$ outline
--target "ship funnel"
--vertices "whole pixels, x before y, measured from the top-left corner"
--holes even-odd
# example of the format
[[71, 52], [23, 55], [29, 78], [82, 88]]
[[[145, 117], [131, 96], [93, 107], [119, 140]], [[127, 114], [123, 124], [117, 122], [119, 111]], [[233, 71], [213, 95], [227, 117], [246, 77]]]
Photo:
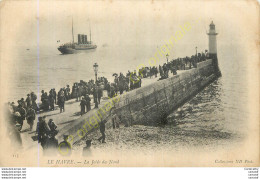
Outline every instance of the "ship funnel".
[[82, 35], [78, 34], [78, 44], [79, 44], [83, 43], [81, 41], [81, 36]]
[[88, 44], [87, 37], [87, 35], [82, 34], [78, 34], [78, 44]]
[[84, 41], [84, 34], [81, 34], [81, 40], [82, 44], [86, 43]]
[[87, 40], [87, 35], [85, 35], [85, 43], [87, 44], [88, 43]]
[[86, 35], [82, 34], [83, 44], [87, 43], [85, 41], [85, 36]]

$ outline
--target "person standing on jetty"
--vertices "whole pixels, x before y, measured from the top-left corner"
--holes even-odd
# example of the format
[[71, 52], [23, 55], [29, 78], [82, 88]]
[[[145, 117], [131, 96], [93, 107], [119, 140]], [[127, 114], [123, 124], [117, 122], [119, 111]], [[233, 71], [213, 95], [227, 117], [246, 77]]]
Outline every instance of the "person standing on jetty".
[[37, 97], [34, 92], [31, 92], [30, 96], [31, 94], [32, 106], [35, 111], [38, 111], [38, 107], [36, 102], [37, 98]]
[[44, 93], [44, 90], [40, 91], [42, 92], [41, 98], [42, 106], [41, 108], [45, 111], [48, 111], [49, 109], [49, 102], [48, 95], [45, 91]]
[[48, 111], [49, 109], [50, 104], [49, 103], [49, 98], [47, 92], [45, 92], [44, 95], [44, 103], [43, 107], [45, 111]]
[[18, 104], [17, 111], [19, 112], [20, 116], [17, 121], [20, 126], [19, 129], [20, 132], [23, 126], [23, 122], [25, 119], [26, 115], [26, 111], [24, 107], [23, 108], [22, 103], [19, 99]]
[[34, 124], [35, 116], [36, 116], [35, 111], [32, 107], [33, 106], [28, 106], [27, 117], [27, 122], [30, 126], [30, 132], [32, 129]]
[[55, 102], [53, 92], [53, 88], [49, 93], [49, 100], [50, 106], [50, 110], [54, 110], [54, 104]]
[[44, 103], [44, 98], [45, 94], [44, 96], [44, 90], [42, 90], [41, 93], [42, 93], [41, 98], [41, 102]]
[[87, 94], [85, 98], [86, 102], [86, 112], [89, 112], [91, 109], [91, 100], [88, 94]]
[[101, 87], [101, 85], [98, 85], [97, 93], [98, 103], [100, 104], [101, 97], [103, 96], [103, 91]]
[[85, 115], [85, 110], [86, 102], [85, 97], [83, 97], [80, 103], [81, 109], [81, 117], [84, 113]]
[[95, 84], [93, 88], [93, 93], [94, 103], [98, 102], [97, 101], [97, 86]]
[[78, 87], [78, 101], [81, 101], [81, 97], [83, 92], [83, 88], [82, 84], [79, 84]]
[[29, 94], [27, 94], [26, 102], [27, 108], [31, 107], [32, 103], [31, 95]]
[[102, 143], [106, 143], [105, 140], [105, 136], [106, 138], [105, 133], [105, 124], [104, 120], [101, 120], [100, 125], [100, 131], [102, 135], [102, 136], [98, 139], [100, 143], [102, 139]]
[[70, 93], [70, 87], [71, 86], [67, 85], [66, 91], [65, 95], [66, 93], [66, 100], [69, 100], [71, 98]]
[[55, 90], [55, 88], [53, 88], [53, 95], [55, 103], [56, 105], [57, 103], [57, 98], [56, 100], [57, 94]]
[[72, 88], [72, 92], [71, 96], [72, 98], [76, 98], [76, 101], [78, 101], [78, 95], [79, 97], [78, 90], [79, 90], [78, 87], [78, 83], [74, 83], [73, 87]]
[[62, 90], [62, 87], [58, 93], [58, 104], [60, 109], [60, 113], [62, 113], [62, 111], [65, 112], [65, 97], [63, 89]]

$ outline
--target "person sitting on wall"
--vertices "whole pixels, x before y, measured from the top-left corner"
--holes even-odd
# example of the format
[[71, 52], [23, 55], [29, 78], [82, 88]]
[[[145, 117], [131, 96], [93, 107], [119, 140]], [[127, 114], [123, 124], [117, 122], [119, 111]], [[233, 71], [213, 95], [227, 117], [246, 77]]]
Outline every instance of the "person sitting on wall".
[[58, 142], [58, 141], [55, 137], [58, 133], [57, 127], [53, 121], [53, 119], [50, 119], [48, 123], [48, 124], [50, 131], [48, 133], [46, 140], [44, 151], [44, 155], [52, 156], [57, 154]]
[[53, 119], [49, 119], [48, 124], [48, 126], [50, 130], [49, 134], [50, 133], [54, 136], [56, 136], [58, 133], [57, 127], [55, 123], [54, 124]]
[[38, 134], [38, 143], [41, 143], [42, 148], [45, 149], [46, 149], [46, 145], [47, 139], [49, 137], [47, 137], [50, 131], [45, 121], [45, 116], [41, 117], [38, 117], [38, 121], [40, 122], [37, 123], [36, 134]]

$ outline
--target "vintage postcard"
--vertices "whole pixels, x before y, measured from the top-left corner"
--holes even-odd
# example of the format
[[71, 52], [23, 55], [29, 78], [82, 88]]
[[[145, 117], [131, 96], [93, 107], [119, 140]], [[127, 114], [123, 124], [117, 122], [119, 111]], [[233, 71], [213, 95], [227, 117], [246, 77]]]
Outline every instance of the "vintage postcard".
[[259, 15], [259, 3], [254, 0], [207, 1], [197, 0], [178, 1], [174, 0], [158, 1], [154, 0], [148, 1], [113, 0], [95, 1], [24, 0], [20, 1], [4, 0], [0, 2], [0, 89], [1, 112], [0, 139], [1, 148], [0, 159], [0, 167], [150, 167], [255, 167], [259, 166]]

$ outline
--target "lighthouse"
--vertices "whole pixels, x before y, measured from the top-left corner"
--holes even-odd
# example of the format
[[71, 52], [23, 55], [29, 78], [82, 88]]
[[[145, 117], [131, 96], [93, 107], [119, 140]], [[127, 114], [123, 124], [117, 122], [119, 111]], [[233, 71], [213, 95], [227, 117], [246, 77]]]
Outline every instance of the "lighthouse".
[[215, 67], [215, 70], [218, 75], [221, 76], [221, 73], [218, 66], [217, 49], [217, 42], [216, 37], [218, 34], [215, 29], [215, 25], [212, 20], [210, 26], [209, 24], [209, 28], [210, 28], [208, 33], [207, 34], [209, 37], [209, 57], [212, 59], [214, 67]]

